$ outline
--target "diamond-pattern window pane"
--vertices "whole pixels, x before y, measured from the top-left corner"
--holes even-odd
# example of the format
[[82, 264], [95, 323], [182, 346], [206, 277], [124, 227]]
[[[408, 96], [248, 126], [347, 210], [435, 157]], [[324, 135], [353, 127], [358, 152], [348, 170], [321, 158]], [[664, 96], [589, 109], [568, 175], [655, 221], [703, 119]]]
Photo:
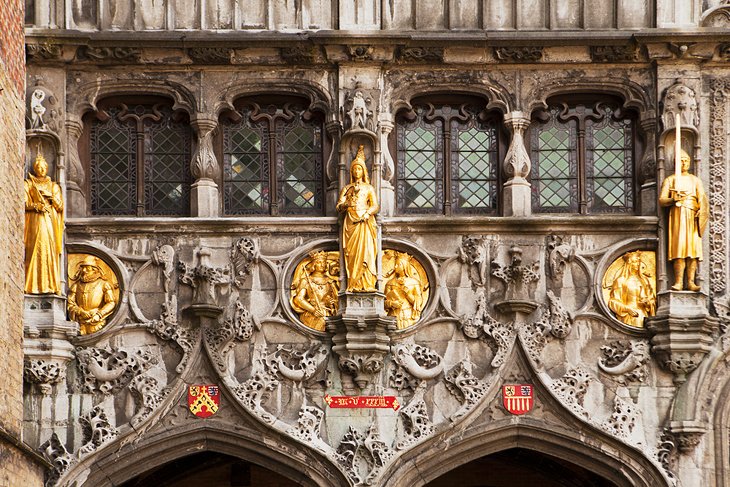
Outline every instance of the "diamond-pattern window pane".
[[475, 112], [472, 112], [472, 118], [466, 122], [453, 120], [451, 125], [452, 131], [451, 151], [452, 181], [451, 191], [452, 207], [453, 211], [468, 213], [484, 212], [493, 213], [497, 208], [496, 188], [497, 184], [497, 165], [496, 126], [492, 123], [484, 125], [477, 122]]
[[91, 206], [92, 214], [99, 215], [130, 215], [136, 213], [136, 139], [133, 129], [129, 126], [119, 122], [116, 118], [116, 111], [110, 111], [110, 118], [104, 122], [98, 121], [94, 122], [91, 129], [90, 152]]
[[231, 182], [224, 187], [224, 202], [229, 214], [260, 214], [268, 212], [268, 192], [260, 182]]
[[322, 149], [322, 128], [320, 123], [303, 121], [300, 116], [295, 118], [289, 123], [277, 123], [277, 136], [281, 139], [277, 145], [279, 152], [277, 156], [277, 186], [279, 211], [285, 214], [315, 214], [320, 212], [322, 206], [323, 178]]
[[592, 119], [586, 121], [586, 175], [587, 179], [586, 188], [589, 210], [594, 213], [631, 212], [633, 203], [633, 141], [632, 137], [633, 129], [633, 122], [629, 119], [615, 119], [613, 115], [614, 109], [606, 108], [604, 112], [604, 118], [597, 121]]
[[185, 215], [189, 213], [189, 200], [191, 145], [192, 133], [188, 125], [173, 121], [171, 111], [167, 109], [162, 112], [164, 116], [160, 121], [145, 127], [145, 212], [150, 215]]
[[416, 209], [431, 209], [436, 207], [436, 181], [405, 180], [405, 199], [409, 208]]
[[224, 205], [224, 213], [232, 215], [257, 214], [267, 213], [269, 209], [268, 188], [269, 181], [268, 160], [268, 146], [266, 137], [261, 126], [250, 124], [249, 115], [246, 111], [241, 122], [237, 123], [227, 123], [223, 125], [224, 153], [224, 179], [223, 183]]
[[430, 123], [424, 119], [426, 109], [422, 107], [416, 107], [417, 115], [415, 122], [407, 123], [399, 123], [397, 134], [398, 163], [397, 168], [397, 198], [399, 210], [405, 213], [436, 213], [442, 210], [443, 204], [443, 163], [444, 157], [443, 124], [438, 120]]
[[571, 206], [571, 188], [568, 180], [544, 180], [540, 182], [539, 188], [540, 200], [540, 206], [544, 208], [554, 208], [567, 207]]

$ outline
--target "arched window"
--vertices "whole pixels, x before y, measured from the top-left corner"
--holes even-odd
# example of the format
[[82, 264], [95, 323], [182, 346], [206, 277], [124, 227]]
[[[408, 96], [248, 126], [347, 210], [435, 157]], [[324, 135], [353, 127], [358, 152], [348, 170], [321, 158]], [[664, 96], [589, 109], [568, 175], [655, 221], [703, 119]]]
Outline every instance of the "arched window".
[[164, 100], [148, 98], [141, 98], [133, 100], [101, 102], [99, 111], [91, 115], [89, 135], [91, 214], [96, 215], [168, 215], [183, 216], [189, 214], [191, 142], [192, 134], [186, 114], [173, 111], [170, 104]]
[[621, 108], [621, 104], [616, 100], [607, 99], [598, 101], [588, 100], [567, 101], [550, 103], [548, 109], [535, 114], [531, 128], [532, 166], [531, 175], [533, 211], [591, 214], [602, 213], [634, 213], [635, 189], [634, 176], [636, 145], [635, 117]]
[[226, 113], [222, 118], [223, 192], [224, 213], [228, 215], [317, 215], [323, 213], [323, 125], [321, 116], [308, 110], [305, 100], [283, 97], [261, 98], [238, 101], [235, 111]]
[[399, 113], [396, 133], [397, 155], [396, 173], [398, 212], [404, 214], [496, 214], [499, 206], [499, 161], [503, 158], [500, 129], [501, 125], [495, 117], [485, 111], [482, 100], [459, 100], [452, 97], [438, 100], [414, 100], [411, 111]]

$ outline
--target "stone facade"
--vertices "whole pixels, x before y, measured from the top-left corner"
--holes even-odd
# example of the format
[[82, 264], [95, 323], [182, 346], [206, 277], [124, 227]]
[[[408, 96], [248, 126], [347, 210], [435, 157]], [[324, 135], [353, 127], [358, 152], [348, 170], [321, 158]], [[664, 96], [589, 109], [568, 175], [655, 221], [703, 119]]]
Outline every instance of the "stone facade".
[[[728, 157], [730, 130], [730, 7], [721, 2], [676, 0], [597, 2], [568, 0], [335, 2], [317, 0], [240, 2], [27, 0], [28, 98], [34, 90], [44, 91], [44, 124], [27, 123], [28, 153], [42, 143], [67, 201], [66, 252], [102, 258], [119, 280], [119, 306], [101, 331], [85, 336], [64, 316], [62, 299], [48, 300], [46, 313], [32, 313], [36, 297], [26, 297], [26, 387], [23, 435], [55, 468], [50, 480], [60, 485], [119, 485], [201, 449], [244, 459], [304, 485], [422, 486], [474, 459], [517, 447], [541, 452], [582, 467], [619, 486], [729, 485], [728, 372]], [[382, 295], [340, 295], [340, 313], [328, 319], [324, 332], [305, 326], [290, 303], [294, 268], [312, 252], [340, 250], [336, 196], [349, 180], [348, 165], [362, 145], [380, 202], [381, 247], [409, 253], [422, 265], [431, 290], [417, 325], [399, 330], [384, 312]], [[532, 203], [534, 152], [530, 129], [540, 111], [559, 98], [601, 95], [633, 115], [637, 143], [632, 175], [633, 197], [630, 212], [606, 214], [539, 212]], [[395, 125], [417, 102], [455, 94], [477, 100], [497, 120], [505, 140], [498, 158], [499, 203], [493, 212], [423, 216], [403, 211]], [[90, 138], [93, 117], [111, 98], [154, 97], [186, 117], [193, 135], [189, 216], [114, 216], [94, 214]], [[307, 100], [306, 115], [322, 120], [322, 211], [314, 216], [226, 214], [221, 141], [227, 115], [243, 98]], [[657, 188], [673, 169], [671, 146], [676, 113], [710, 200], [710, 222], [705, 238], [699, 293], [668, 292], [665, 211], [657, 206]], [[602, 280], [613, 261], [634, 250], [657, 251], [657, 315], [637, 329], [615, 318], [603, 293]], [[187, 410], [188, 384], [215, 384], [221, 392], [219, 411], [205, 420]], [[503, 384], [531, 384], [535, 392], [535, 407], [525, 415], [513, 416], [502, 407]], [[400, 408], [358, 409], [332, 407], [327, 396], [396, 396]], [[273, 117], [273, 108], [255, 113], [262, 120]]]

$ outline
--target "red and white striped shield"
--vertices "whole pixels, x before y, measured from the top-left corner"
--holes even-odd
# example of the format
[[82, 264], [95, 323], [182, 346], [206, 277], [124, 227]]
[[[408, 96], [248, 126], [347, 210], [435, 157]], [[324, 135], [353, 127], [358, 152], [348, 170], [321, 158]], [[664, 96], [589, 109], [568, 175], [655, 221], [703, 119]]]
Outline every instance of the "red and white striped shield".
[[503, 400], [503, 404], [506, 410], [515, 415], [521, 415], [530, 411], [533, 407], [534, 401], [533, 392], [534, 390], [532, 385], [528, 384], [511, 384], [509, 385], [503, 385], [502, 390]]

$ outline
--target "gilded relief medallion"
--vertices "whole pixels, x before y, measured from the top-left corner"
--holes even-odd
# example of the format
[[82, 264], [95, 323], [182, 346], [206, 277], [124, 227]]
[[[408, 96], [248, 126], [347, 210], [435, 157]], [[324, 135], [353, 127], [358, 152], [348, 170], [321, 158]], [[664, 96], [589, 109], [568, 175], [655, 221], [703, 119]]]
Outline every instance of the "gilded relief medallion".
[[70, 319], [78, 322], [80, 326], [80, 334], [85, 335], [97, 332], [105, 326], [109, 317], [113, 314], [119, 304], [120, 296], [119, 283], [116, 275], [106, 262], [96, 256], [88, 254], [68, 254], [69, 291], [68, 296], [68, 313]]
[[645, 317], [654, 315], [656, 310], [656, 254], [652, 251], [634, 251], [626, 253], [614, 261], [608, 268], [603, 278], [602, 285], [603, 298], [615, 317], [624, 324], [635, 327], [643, 327]]
[[382, 260], [385, 301], [385, 309], [388, 315], [396, 317], [398, 329], [404, 329], [416, 323], [420, 318], [429, 296], [429, 284], [425, 269], [415, 258], [407, 253], [388, 249], [384, 251]]
[[339, 274], [339, 251], [320, 251], [312, 253], [298, 264], [293, 274], [290, 298], [290, 304], [301, 320], [307, 326], [318, 331], [325, 331], [325, 317], [336, 315], [338, 308]]

